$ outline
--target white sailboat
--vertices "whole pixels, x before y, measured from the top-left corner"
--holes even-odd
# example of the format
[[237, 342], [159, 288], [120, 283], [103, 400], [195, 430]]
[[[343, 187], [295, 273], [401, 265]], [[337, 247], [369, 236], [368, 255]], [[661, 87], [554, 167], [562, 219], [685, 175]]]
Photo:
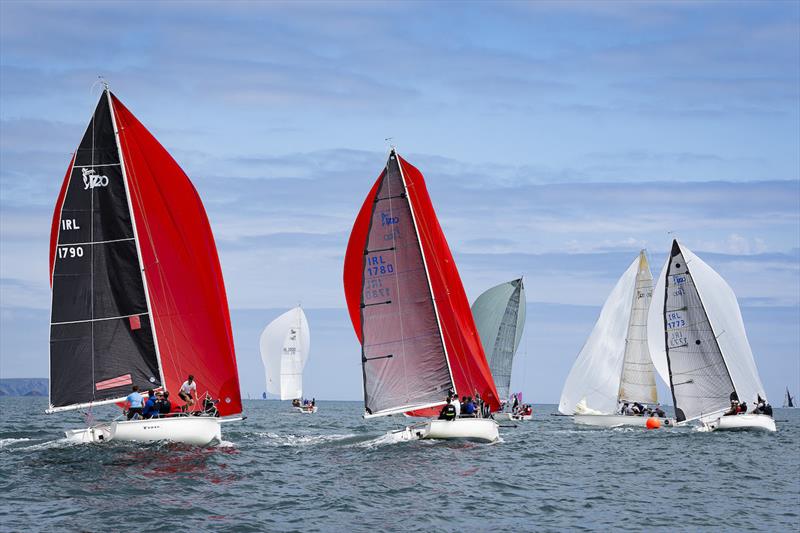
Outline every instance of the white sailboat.
[[310, 332], [306, 316], [301, 307], [297, 306], [278, 317], [265, 327], [260, 337], [260, 350], [263, 364], [265, 368], [267, 391], [272, 394], [278, 395], [281, 400], [296, 400], [294, 408], [303, 413], [313, 413], [317, 411], [317, 405], [300, 405], [299, 400], [303, 398], [303, 372], [310, 353]]
[[[628, 425], [643, 426], [647, 424], [648, 417], [620, 414], [620, 406], [627, 404], [657, 405], [657, 392], [654, 371], [647, 344], [646, 317], [652, 294], [652, 275], [643, 249], [619, 280], [607, 299], [593, 330], [578, 356], [565, 383], [559, 403], [559, 411], [566, 415], [573, 415], [574, 421], [579, 424], [608, 427]], [[661, 418], [660, 423], [669, 426], [669, 419]]]
[[755, 407], [758, 398], [767, 399], [746, 334], [739, 306], [734, 292], [721, 276], [687, 248], [674, 239], [669, 256], [656, 284], [648, 317], [648, 333], [649, 345], [655, 366], [661, 376], [671, 385], [677, 420], [681, 425], [698, 420], [706, 430], [755, 428], [776, 431], [774, 419], [764, 414], [744, 414], [724, 416], [730, 409], [733, 401], [744, 402]]

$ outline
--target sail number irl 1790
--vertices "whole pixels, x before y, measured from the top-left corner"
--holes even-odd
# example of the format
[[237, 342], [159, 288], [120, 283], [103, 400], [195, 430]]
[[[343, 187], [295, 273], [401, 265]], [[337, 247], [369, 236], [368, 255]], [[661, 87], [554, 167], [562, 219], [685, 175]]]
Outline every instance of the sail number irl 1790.
[[82, 246], [62, 246], [58, 248], [58, 259], [69, 258], [79, 258], [84, 256], [84, 250]]

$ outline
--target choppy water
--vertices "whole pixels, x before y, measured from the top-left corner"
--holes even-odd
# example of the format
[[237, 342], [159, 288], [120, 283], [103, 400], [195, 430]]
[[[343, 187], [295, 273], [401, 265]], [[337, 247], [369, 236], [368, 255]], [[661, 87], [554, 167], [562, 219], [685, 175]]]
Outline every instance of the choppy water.
[[534, 421], [500, 431], [504, 441], [493, 445], [431, 441], [395, 442], [384, 435], [402, 420], [362, 420], [359, 402], [321, 402], [317, 415], [293, 414], [286, 402], [245, 401], [247, 421], [224, 426], [224, 445], [211, 448], [121, 443], [74, 445], [61, 441], [61, 430], [82, 425], [78, 414], [44, 415], [45, 399], [0, 397], [0, 529], [9, 531], [64, 530], [363, 531], [530, 531], [574, 529], [679, 530], [726, 530], [797, 531], [800, 526], [800, 410], [776, 410], [779, 433], [741, 432], [701, 433], [686, 429], [648, 431], [637, 429], [577, 429], [569, 418], [549, 416], [556, 406], [537, 406]]

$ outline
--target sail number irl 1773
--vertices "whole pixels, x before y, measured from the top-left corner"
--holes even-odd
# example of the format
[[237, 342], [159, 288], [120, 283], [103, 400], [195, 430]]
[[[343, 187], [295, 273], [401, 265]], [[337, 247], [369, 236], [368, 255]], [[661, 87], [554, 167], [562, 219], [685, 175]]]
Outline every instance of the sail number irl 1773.
[[58, 259], [69, 258], [79, 258], [84, 256], [84, 250], [82, 246], [62, 246], [58, 248]]

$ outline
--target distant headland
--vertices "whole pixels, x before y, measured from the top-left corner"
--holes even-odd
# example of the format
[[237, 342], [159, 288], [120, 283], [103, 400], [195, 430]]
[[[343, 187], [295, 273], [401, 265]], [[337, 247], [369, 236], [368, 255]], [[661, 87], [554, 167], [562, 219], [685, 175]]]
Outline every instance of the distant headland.
[[48, 378], [0, 378], [0, 397], [5, 396], [48, 396]]

